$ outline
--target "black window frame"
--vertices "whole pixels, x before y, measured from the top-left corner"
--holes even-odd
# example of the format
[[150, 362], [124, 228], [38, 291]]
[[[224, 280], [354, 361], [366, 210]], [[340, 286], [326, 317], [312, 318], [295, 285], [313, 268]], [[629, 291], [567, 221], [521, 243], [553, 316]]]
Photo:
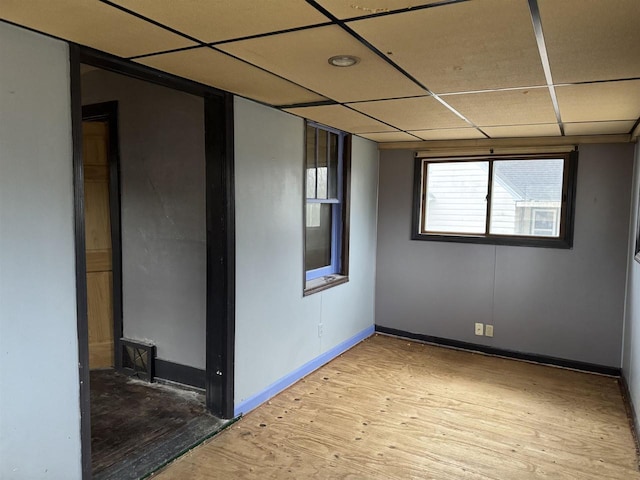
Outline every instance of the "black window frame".
[[[451, 157], [416, 157], [414, 164], [413, 202], [411, 240], [519, 246], [568, 249], [573, 248], [573, 241], [576, 195], [578, 156], [578, 150], [568, 152], [533, 154], [511, 154]], [[561, 216], [559, 237], [549, 237], [493, 234], [489, 233], [489, 227], [491, 220], [491, 204], [493, 165], [496, 160], [521, 160], [532, 161], [549, 159], [564, 159]], [[422, 214], [426, 198], [425, 183], [427, 166], [431, 163], [460, 162], [464, 161], [489, 162], [488, 189], [485, 234], [440, 233], [429, 233], [422, 230]]]

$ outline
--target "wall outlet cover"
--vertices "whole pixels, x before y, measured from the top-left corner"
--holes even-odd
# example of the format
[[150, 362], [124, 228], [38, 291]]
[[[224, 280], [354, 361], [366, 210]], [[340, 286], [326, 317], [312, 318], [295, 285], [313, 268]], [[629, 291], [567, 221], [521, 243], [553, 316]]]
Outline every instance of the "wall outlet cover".
[[488, 323], [485, 327], [485, 336], [489, 337], [493, 337], [494, 332], [494, 328], [493, 325], [488, 325]]
[[475, 323], [475, 335], [479, 335], [480, 336], [484, 335], [484, 324], [482, 323]]

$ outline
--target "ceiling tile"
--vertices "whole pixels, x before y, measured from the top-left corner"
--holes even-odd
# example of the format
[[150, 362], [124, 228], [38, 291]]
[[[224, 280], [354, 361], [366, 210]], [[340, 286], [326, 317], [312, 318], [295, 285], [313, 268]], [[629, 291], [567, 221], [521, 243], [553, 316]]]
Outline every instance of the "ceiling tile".
[[251, 0], [128, 0], [111, 0], [115, 3], [205, 42], [211, 42], [259, 34], [327, 22], [328, 18], [304, 1], [276, 0], [261, 1]]
[[415, 141], [419, 141], [419, 139], [414, 136], [404, 132], [398, 131], [394, 132], [367, 133], [359, 133], [358, 135], [371, 140], [379, 143], [390, 142]]
[[411, 133], [425, 140], [453, 140], [486, 138], [480, 131], [472, 127], [470, 128], [437, 129], [417, 131], [411, 131]]
[[0, 11], [1, 18], [33, 29], [45, 33], [123, 57], [127, 57], [195, 45], [193, 42], [99, 1], [79, 0], [2, 0]]
[[634, 125], [636, 123], [632, 120], [627, 121], [614, 121], [594, 122], [572, 123], [564, 123], [565, 135], [595, 135], [618, 134], [628, 134]]
[[[284, 77], [339, 102], [410, 96], [424, 94], [424, 90], [408, 79], [362, 44], [337, 26], [322, 27], [219, 45], [219, 48]], [[328, 62], [329, 57], [346, 54], [358, 56], [361, 60], [359, 64], [348, 68], [331, 66]]]
[[325, 98], [299, 86], [224, 54], [207, 47], [203, 47], [195, 49], [147, 57], [137, 60], [137, 62], [146, 65], [183, 77], [273, 105], [286, 105], [326, 100]]
[[526, 0], [484, 0], [452, 4], [406, 13], [402, 13], [352, 22], [349, 26], [436, 93], [469, 91], [511, 87], [545, 85], [545, 79], [529, 12]]
[[448, 103], [476, 125], [481, 126], [511, 125], [541, 123], [551, 123], [556, 122], [556, 117], [548, 88], [536, 88], [532, 89], [524, 89], [443, 96], [442, 99]]
[[554, 83], [567, 83], [640, 77], [640, 0], [563, 0], [538, 0], [543, 30]]
[[636, 120], [640, 115], [640, 80], [611, 82], [563, 86], [555, 87], [561, 115], [563, 122], [580, 122], [622, 120]]
[[304, 107], [285, 109], [285, 111], [350, 133], [366, 133], [396, 131], [391, 127], [341, 105], [328, 105], [322, 106]]
[[420, 130], [432, 128], [463, 127], [470, 125], [453, 113], [431, 96], [419, 97], [349, 104], [351, 107], [403, 130]]
[[561, 134], [558, 123], [552, 124], [519, 125], [503, 126], [483, 127], [482, 130], [493, 138], [518, 137], [530, 137], [553, 136], [560, 136]]
[[408, 0], [369, 0], [358, 2], [346, 2], [343, 0], [317, 0], [317, 3], [321, 5], [338, 18], [345, 19], [401, 10], [408, 10], [417, 6], [441, 3], [441, 0], [426, 0], [422, 1], [418, 0], [414, 1]]

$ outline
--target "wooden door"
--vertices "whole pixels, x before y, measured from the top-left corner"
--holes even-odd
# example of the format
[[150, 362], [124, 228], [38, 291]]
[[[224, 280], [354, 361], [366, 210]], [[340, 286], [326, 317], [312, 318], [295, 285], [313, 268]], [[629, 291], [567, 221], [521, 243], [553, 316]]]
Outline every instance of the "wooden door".
[[107, 122], [92, 122], [84, 121], [83, 126], [83, 146], [86, 256], [89, 352], [89, 369], [113, 367], [114, 363], [113, 316], [113, 283], [109, 188], [108, 126]]

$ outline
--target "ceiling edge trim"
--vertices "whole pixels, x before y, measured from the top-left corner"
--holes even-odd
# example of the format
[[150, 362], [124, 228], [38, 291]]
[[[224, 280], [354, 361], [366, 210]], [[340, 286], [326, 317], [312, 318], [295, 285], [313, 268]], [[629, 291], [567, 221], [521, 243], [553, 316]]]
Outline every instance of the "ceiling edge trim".
[[633, 135], [625, 134], [613, 134], [611, 135], [569, 136], [559, 137], [530, 137], [487, 139], [447, 140], [443, 140], [412, 142], [396, 142], [380, 143], [378, 146], [379, 150], [422, 150], [427, 151], [435, 149], [459, 148], [463, 147], [474, 148], [517, 147], [549, 147], [586, 144], [628, 143], [633, 142]]
[[527, 156], [531, 154], [541, 154], [564, 153], [571, 152], [577, 147], [573, 145], [560, 145], [558, 146], [516, 146], [506, 147], [472, 147], [450, 148], [440, 148], [424, 151], [417, 151], [415, 154], [416, 158], [440, 159], [445, 160], [453, 157], [457, 157], [463, 159], [464, 157], [477, 158], [477, 156], [510, 155], [520, 155]]

